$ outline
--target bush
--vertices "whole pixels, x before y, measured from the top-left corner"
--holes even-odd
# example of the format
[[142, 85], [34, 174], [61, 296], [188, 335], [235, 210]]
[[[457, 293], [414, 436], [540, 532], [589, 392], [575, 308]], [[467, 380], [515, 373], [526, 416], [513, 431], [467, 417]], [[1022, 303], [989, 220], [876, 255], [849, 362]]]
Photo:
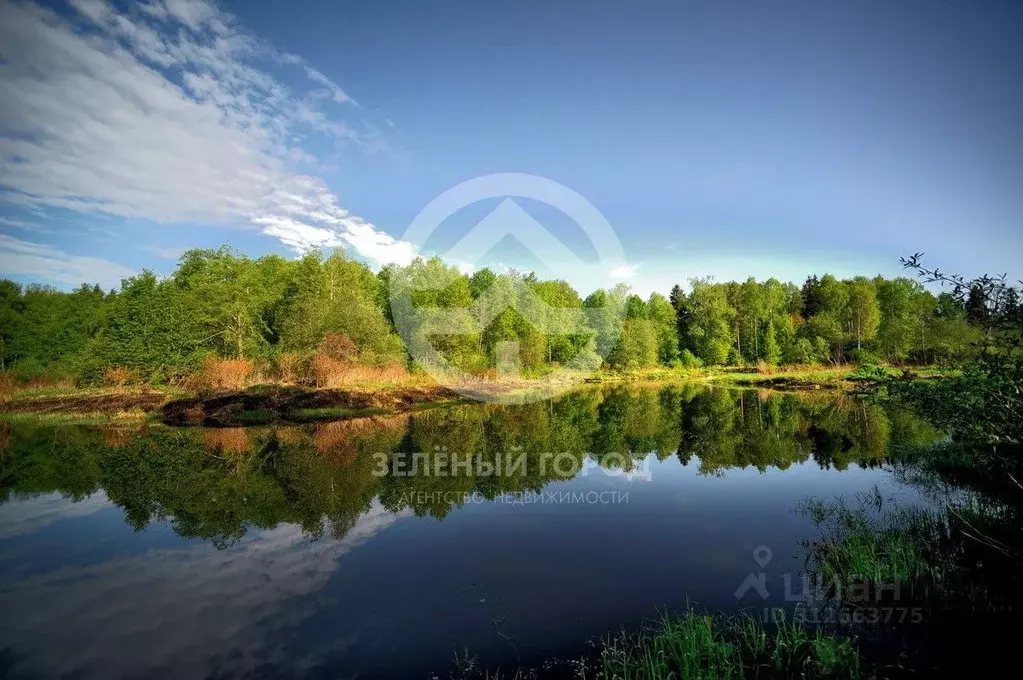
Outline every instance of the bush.
[[857, 349], [850, 352], [850, 357], [853, 362], [863, 366], [880, 366], [883, 362], [881, 357], [865, 349]]
[[680, 366], [684, 368], [700, 368], [704, 363], [688, 349], [683, 349], [678, 360]]
[[240, 389], [246, 386], [249, 377], [253, 369], [253, 364], [249, 361], [242, 359], [223, 359], [215, 357], [209, 357], [203, 362], [201, 374], [193, 377], [198, 387], [203, 387], [213, 389]]
[[8, 372], [2, 372], [0, 375], [0, 396], [12, 393], [16, 390], [18, 382], [14, 375]]
[[124, 367], [112, 366], [104, 370], [102, 377], [102, 381], [104, 385], [121, 387], [136, 380], [134, 372]]
[[338, 333], [328, 333], [320, 343], [317, 349], [317, 353], [340, 363], [354, 363], [358, 355], [358, 347], [347, 335]]
[[315, 382], [316, 387], [321, 388], [337, 388], [344, 382], [344, 378], [348, 368], [346, 364], [331, 357], [325, 354], [318, 353], [312, 357], [311, 365], [311, 369]]
[[46, 370], [42, 363], [37, 359], [33, 357], [27, 357], [16, 362], [12, 367], [11, 372], [18, 381], [25, 382], [42, 379], [46, 377]]
[[296, 352], [288, 352], [280, 354], [275, 360], [277, 379], [281, 382], [287, 384], [294, 384], [300, 381], [303, 375], [308, 369], [304, 365], [308, 359], [300, 353]]

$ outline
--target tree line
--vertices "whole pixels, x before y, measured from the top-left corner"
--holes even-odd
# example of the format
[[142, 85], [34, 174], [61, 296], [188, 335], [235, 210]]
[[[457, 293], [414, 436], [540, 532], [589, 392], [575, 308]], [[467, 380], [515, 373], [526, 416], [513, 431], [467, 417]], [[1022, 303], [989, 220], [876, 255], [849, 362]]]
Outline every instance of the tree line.
[[[776, 280], [733, 282], [693, 279], [686, 289], [676, 284], [667, 297], [657, 292], [644, 299], [624, 285], [594, 291], [584, 298], [565, 280], [540, 280], [532, 273], [481, 269], [469, 275], [437, 258], [418, 259], [406, 267], [388, 266], [377, 272], [338, 251], [289, 259], [274, 255], [252, 259], [224, 247], [185, 252], [173, 274], [162, 278], [148, 271], [124, 280], [116, 292], [85, 285], [71, 292], [0, 280], [0, 371], [19, 380], [66, 379], [95, 384], [119, 369], [123, 378], [155, 383], [175, 382], [203, 370], [210, 360], [235, 360], [269, 379], [304, 380], [317, 357], [341, 366], [414, 366], [395, 327], [391, 293], [407, 291], [412, 309], [485, 307], [486, 325], [428, 337], [443, 358], [476, 375], [495, 371], [511, 342], [521, 369], [535, 376], [560, 365], [632, 369], [660, 366], [677, 367], [842, 363], [941, 363], [961, 360], [984, 331], [986, 310], [981, 297], [934, 294], [910, 278], [810, 276], [801, 286]], [[586, 312], [583, 326], [537, 328], [538, 308]], [[426, 318], [411, 320], [426, 336], [431, 332]]]

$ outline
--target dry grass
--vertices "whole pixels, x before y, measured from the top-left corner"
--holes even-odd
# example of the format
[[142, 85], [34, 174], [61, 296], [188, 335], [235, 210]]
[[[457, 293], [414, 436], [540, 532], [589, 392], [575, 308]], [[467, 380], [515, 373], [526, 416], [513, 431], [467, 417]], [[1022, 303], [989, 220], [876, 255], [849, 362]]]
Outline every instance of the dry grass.
[[336, 388], [341, 386], [343, 382], [345, 372], [348, 367], [342, 362], [332, 358], [324, 354], [315, 354], [311, 361], [311, 369], [315, 382], [316, 387], [321, 388]]
[[317, 349], [317, 354], [325, 356], [339, 362], [348, 364], [354, 363], [358, 355], [358, 349], [354, 342], [345, 334], [329, 333], [323, 339], [320, 343]]
[[18, 383], [14, 376], [8, 373], [0, 373], [0, 397], [4, 397], [14, 393], [18, 387]]
[[301, 353], [295, 352], [283, 353], [276, 357], [276, 380], [282, 384], [295, 384], [300, 380], [303, 373], [303, 364], [306, 359]]
[[833, 372], [850, 372], [855, 370], [859, 365], [850, 363], [842, 364], [829, 364], [825, 365], [817, 364], [789, 364], [773, 366], [762, 361], [757, 363], [755, 370], [759, 375], [782, 375], [816, 373]]
[[332, 389], [357, 386], [379, 386], [409, 383], [410, 373], [401, 365], [377, 366], [353, 365], [318, 353], [312, 358], [311, 369], [316, 387]]
[[253, 363], [243, 359], [223, 359], [211, 357], [205, 360], [200, 374], [193, 376], [193, 381], [197, 388], [218, 389], [240, 389], [246, 387], [253, 372]]
[[24, 382], [17, 380], [11, 373], [0, 373], [0, 397], [11, 396], [18, 393], [33, 392], [68, 392], [76, 390], [75, 383], [69, 379], [35, 378]]
[[108, 368], [103, 372], [102, 381], [104, 385], [116, 387], [122, 387], [131, 383], [135, 382], [137, 378], [133, 371], [124, 367], [113, 366]]
[[212, 453], [237, 454], [244, 454], [250, 450], [250, 442], [245, 428], [237, 427], [235, 428], [214, 428], [206, 430], [203, 435], [205, 448]]

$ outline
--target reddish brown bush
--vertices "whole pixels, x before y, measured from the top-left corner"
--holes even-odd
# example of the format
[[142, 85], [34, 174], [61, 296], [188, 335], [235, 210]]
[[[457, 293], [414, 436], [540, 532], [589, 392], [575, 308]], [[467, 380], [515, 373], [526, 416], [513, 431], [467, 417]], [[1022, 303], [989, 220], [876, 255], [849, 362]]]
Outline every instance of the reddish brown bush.
[[276, 358], [276, 375], [279, 382], [286, 384], [293, 384], [298, 381], [300, 368], [303, 359], [302, 355], [296, 352], [288, 352], [280, 355]]
[[343, 384], [348, 368], [345, 363], [334, 359], [324, 354], [317, 353], [311, 360], [311, 370], [315, 381], [316, 387], [323, 388], [335, 388], [339, 387]]
[[326, 335], [320, 343], [317, 350], [318, 354], [326, 356], [335, 361], [343, 363], [352, 363], [356, 360], [358, 353], [358, 349], [354, 342], [345, 334], [332, 333]]
[[123, 367], [113, 366], [106, 369], [103, 374], [102, 379], [103, 384], [116, 387], [122, 387], [130, 383], [135, 381], [135, 376], [132, 371]]
[[204, 361], [201, 373], [193, 378], [198, 386], [213, 389], [240, 389], [246, 386], [253, 369], [253, 364], [249, 361], [242, 359], [222, 359], [211, 356]]
[[0, 396], [2, 396], [13, 393], [18, 387], [17, 381], [14, 376], [8, 373], [0, 373]]

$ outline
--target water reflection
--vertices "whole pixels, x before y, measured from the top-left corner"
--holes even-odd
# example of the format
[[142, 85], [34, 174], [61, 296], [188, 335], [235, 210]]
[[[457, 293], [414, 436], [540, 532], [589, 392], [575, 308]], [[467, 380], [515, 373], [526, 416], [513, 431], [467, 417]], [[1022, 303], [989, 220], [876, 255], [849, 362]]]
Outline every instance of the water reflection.
[[[885, 483], [881, 466], [893, 444], [933, 441], [941, 434], [908, 415], [832, 395], [788, 395], [679, 387], [637, 388], [580, 391], [555, 401], [512, 407], [469, 405], [303, 427], [204, 429], [18, 426], [0, 431], [6, 446], [0, 464], [0, 676], [296, 676], [410, 678], [449, 668], [453, 649], [467, 646], [490, 666], [578, 653], [584, 640], [639, 621], [657, 606], [681, 608], [691, 599], [713, 609], [737, 605], [734, 592], [756, 565], [750, 555], [760, 544], [772, 547], [771, 583], [802, 568], [797, 546], [812, 528], [791, 509], [807, 493], [831, 496]], [[628, 504], [511, 505], [486, 501], [510, 492], [626, 493]], [[457, 471], [452, 475], [398, 474], [401, 461], [419, 453], [421, 465]], [[523, 460], [508, 475], [480, 474], [478, 462], [497, 469], [510, 453]], [[570, 468], [542, 464], [552, 452], [574, 462]]]
[[[564, 481], [592, 464], [627, 470], [652, 452], [660, 461], [674, 455], [683, 466], [696, 465], [700, 473], [716, 475], [733, 468], [782, 469], [811, 460], [822, 469], [878, 466], [884, 459], [893, 440], [906, 445], [936, 440], [941, 434], [905, 412], [891, 412], [854, 398], [705, 389], [692, 386], [579, 391], [555, 401], [508, 407], [475, 404], [423, 411], [412, 415], [366, 418], [305, 427], [208, 429], [47, 427], [20, 426], [3, 431], [7, 449], [0, 461], [0, 501], [54, 490], [77, 502], [103, 489], [109, 501], [123, 509], [126, 522], [138, 531], [153, 522], [169, 522], [177, 536], [210, 540], [219, 548], [233, 544], [251, 528], [269, 529], [283, 523], [296, 524], [310, 537], [343, 538], [376, 497], [386, 510], [442, 518], [471, 495], [491, 499], [505, 493], [539, 492], [553, 482]], [[419, 469], [440, 470], [448, 474], [408, 474], [408, 454], [420, 454]], [[382, 456], [392, 459], [383, 475], [378, 462]], [[558, 465], [551, 465], [551, 454], [563, 457]], [[575, 463], [565, 466], [563, 456], [571, 456]], [[481, 470], [498, 470], [503, 474], [480, 474]]]

